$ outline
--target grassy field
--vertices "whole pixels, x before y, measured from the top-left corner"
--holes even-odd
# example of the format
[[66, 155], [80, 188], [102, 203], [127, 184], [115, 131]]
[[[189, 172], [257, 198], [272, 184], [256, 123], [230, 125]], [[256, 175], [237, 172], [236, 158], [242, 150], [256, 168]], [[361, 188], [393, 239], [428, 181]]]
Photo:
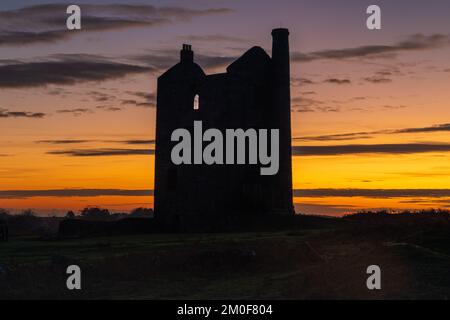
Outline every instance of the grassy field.
[[[447, 225], [413, 225], [400, 227], [349, 222], [330, 227], [264, 232], [229, 234], [159, 234], [68, 240], [41, 240], [31, 237], [16, 237], [5, 243], [0, 243], [0, 299], [51, 299], [272, 299], [447, 299], [450, 295], [450, 237]], [[66, 289], [66, 267], [71, 264], [80, 265], [82, 272], [82, 290], [74, 292]], [[374, 263], [382, 268], [382, 291], [369, 291], [366, 287], [366, 268]]]

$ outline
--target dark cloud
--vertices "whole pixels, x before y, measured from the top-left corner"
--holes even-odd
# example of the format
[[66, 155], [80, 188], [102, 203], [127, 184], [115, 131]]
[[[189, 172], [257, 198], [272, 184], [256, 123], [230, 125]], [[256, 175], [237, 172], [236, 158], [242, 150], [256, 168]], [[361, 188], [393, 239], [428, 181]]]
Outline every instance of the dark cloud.
[[141, 107], [145, 107], [152, 108], [156, 107], [156, 94], [154, 93], [150, 93], [138, 91], [127, 91], [126, 93], [133, 96], [144, 100], [129, 99], [125, 99], [121, 100], [121, 104], [124, 105], [131, 105]]
[[371, 133], [363, 132], [359, 132], [355, 133], [336, 134], [330, 135], [315, 136], [303, 137], [298, 137], [293, 139], [293, 140], [304, 141], [344, 141], [362, 139], [372, 138]]
[[8, 190], [0, 191], [0, 199], [19, 199], [37, 197], [87, 197], [110, 196], [153, 196], [153, 190], [136, 190], [114, 189], [56, 189], [54, 190]]
[[123, 109], [119, 107], [105, 106], [98, 106], [96, 108], [104, 111], [115, 112], [120, 111]]
[[316, 83], [312, 80], [305, 78], [291, 78], [291, 85], [295, 87], [299, 86], [312, 85]]
[[150, 144], [154, 144], [155, 142], [155, 140], [154, 139], [144, 140], [139, 140], [135, 139], [137, 140], [132, 140], [118, 141], [125, 144], [133, 145]]
[[[70, 144], [80, 144], [84, 143], [97, 142], [99, 141], [109, 143], [119, 143], [129, 145], [141, 145], [154, 144], [156, 140], [152, 139], [141, 139], [119, 140], [95, 140], [75, 139], [58, 139], [54, 140], [42, 140], [36, 141], [38, 143], [42, 143], [58, 145]], [[110, 151], [110, 149], [99, 149], [101, 153], [102, 152], [106, 150], [106, 151]], [[56, 151], [59, 152], [67, 152], [65, 151]], [[85, 151], [87, 150], [83, 150], [83, 152]], [[149, 150], [145, 150], [143, 151], [147, 151]], [[99, 150], [94, 151], [95, 152]]]
[[89, 60], [89, 57], [68, 55], [59, 57], [59, 59], [39, 62], [25, 62], [17, 64], [0, 65], [0, 88], [18, 88], [37, 87], [49, 85], [71, 85], [84, 82], [93, 81], [100, 81], [116, 79], [132, 74], [148, 72], [152, 70], [148, 67], [119, 63], [111, 61], [96, 59]]
[[290, 111], [294, 112], [305, 113], [309, 113], [316, 112], [316, 110], [314, 108], [302, 106], [296, 106]]
[[337, 112], [341, 111], [339, 107], [325, 105], [325, 103], [326, 102], [315, 99], [304, 97], [305, 98], [299, 97], [296, 97], [292, 98], [292, 111], [297, 112]]
[[411, 143], [413, 144], [382, 144], [362, 145], [358, 144], [352, 145], [338, 145], [316, 146], [293, 146], [293, 155], [300, 156], [332, 156], [337, 155], [360, 154], [373, 154], [377, 153], [386, 154], [409, 154], [416, 153], [439, 152], [450, 152], [450, 144]]
[[409, 128], [401, 129], [393, 131], [393, 133], [417, 133], [436, 132], [443, 132], [450, 131], [450, 123], [445, 123], [447, 124], [442, 124], [426, 127]]
[[357, 197], [380, 198], [397, 198], [420, 197], [439, 198], [450, 197], [450, 189], [297, 189], [293, 191], [295, 197]]
[[55, 42], [69, 37], [73, 35], [66, 30], [61, 30], [57, 31], [47, 31], [37, 32], [5, 31], [0, 31], [0, 46], [11, 45], [20, 45], [36, 43], [43, 42]]
[[[71, 92], [59, 87], [57, 88], [49, 88], [51, 89], [47, 90], [47, 94], [54, 96], [58, 96], [65, 97], [72, 93]], [[19, 63], [21, 63], [20, 61]]]
[[97, 102], [107, 102], [114, 101], [116, 98], [116, 96], [102, 92], [98, 91], [91, 91], [87, 93], [87, 94], [92, 97], [93, 100]]
[[[378, 198], [435, 198], [434, 202], [448, 202], [445, 199], [439, 200], [439, 198], [446, 198], [450, 197], [450, 189], [325, 189], [294, 189], [294, 197], [314, 198], [327, 197], [355, 197]], [[17, 198], [44, 197], [86, 197], [109, 196], [153, 196], [153, 190], [149, 189], [148, 190], [110, 189], [55, 189], [51, 190], [4, 190], [0, 191], [0, 198], [6, 199]], [[416, 199], [418, 203], [427, 199]], [[413, 200], [404, 200], [407, 201], [415, 201]]]
[[408, 107], [404, 105], [385, 105], [381, 107], [384, 109], [395, 110], [401, 109], [404, 109]]
[[400, 63], [394, 66], [385, 67], [375, 72], [375, 76], [379, 77], [380, 78], [386, 78], [394, 76], [400, 76], [405, 75], [404, 73], [399, 66], [401, 66], [406, 67], [410, 65], [406, 64], [402, 64]]
[[[372, 136], [382, 134], [397, 134], [420, 133], [441, 132], [445, 132], [450, 131], [450, 123], [448, 124], [442, 124], [431, 126], [411, 128], [407, 128], [394, 130], [385, 130], [362, 132], [347, 133], [339, 134], [325, 135], [304, 137], [300, 137], [294, 138], [294, 140], [311, 141], [338, 141], [351, 140], [372, 138]], [[395, 107], [389, 106], [384, 106], [387, 108], [392, 108], [396, 109], [401, 108], [405, 108], [405, 106], [399, 106]]]
[[391, 45], [375, 45], [361, 46], [352, 48], [336, 49], [325, 50], [308, 53], [303, 53], [295, 52], [291, 55], [294, 62], [306, 62], [318, 60], [338, 60], [354, 58], [377, 58], [385, 56], [388, 54], [393, 55], [403, 52], [424, 50], [441, 48], [450, 44], [450, 36], [442, 34], [425, 35], [419, 34], [415, 34], [408, 37], [404, 40]]
[[117, 4], [101, 5], [91, 5], [87, 4], [81, 5], [82, 19], [82, 32], [76, 31], [67, 31], [66, 26], [66, 20], [68, 16], [66, 12], [67, 4], [47, 4], [30, 6], [15, 10], [0, 11], [0, 46], [10, 46], [25, 45], [37, 43], [50, 43], [60, 41], [87, 32], [97, 32], [137, 27], [150, 27], [182, 21], [188, 21], [193, 18], [200, 16], [223, 14], [234, 12], [227, 8], [191, 9], [182, 7], [158, 7], [150, 5]]
[[304, 97], [295, 97], [293, 98], [292, 99], [292, 108], [294, 112], [308, 113], [309, 112], [322, 112], [326, 113], [331, 112], [340, 112], [340, 107], [326, 105], [324, 101], [321, 101], [316, 99]]
[[64, 114], [71, 114], [75, 116], [79, 116], [83, 114], [90, 113], [92, 113], [92, 110], [85, 108], [75, 108], [73, 109], [61, 109], [56, 111], [57, 113]]
[[429, 205], [431, 207], [437, 206], [446, 208], [450, 208], [450, 199], [413, 199], [411, 200], [407, 200], [399, 201], [400, 203], [415, 204]]
[[0, 118], [33, 118], [38, 119], [42, 118], [46, 116], [46, 114], [41, 112], [37, 112], [19, 111], [10, 111], [6, 109], [0, 109]]
[[151, 108], [155, 108], [156, 106], [157, 105], [153, 102], [140, 101], [132, 99], [124, 99], [126, 100], [121, 100], [121, 104], [124, 105], [131, 105], [139, 107]]
[[304, 97], [296, 96], [291, 99], [292, 105], [294, 108], [301, 107], [306, 107], [319, 106], [324, 104], [324, 102], [320, 100], [317, 99]]
[[342, 85], [343, 84], [351, 84], [351, 80], [347, 79], [341, 79], [333, 78], [329, 78], [331, 79], [326, 79], [324, 82], [326, 83]]
[[155, 101], [156, 99], [156, 95], [155, 93], [151, 93], [139, 91], [134, 92], [132, 91], [127, 91], [128, 94], [143, 98], [149, 101]]
[[77, 157], [86, 157], [107, 156], [117, 156], [140, 155], [154, 155], [154, 149], [124, 149], [102, 148], [98, 149], [84, 149], [64, 150], [48, 151], [47, 154], [56, 155], [61, 155]]
[[79, 144], [84, 143], [91, 142], [91, 140], [70, 140], [66, 139], [68, 140], [44, 140], [36, 141], [38, 143], [57, 144]]
[[370, 76], [372, 77], [368, 77], [364, 78], [364, 81], [375, 84], [381, 84], [388, 83], [392, 82], [392, 79], [380, 76]]
[[314, 110], [314, 112], [323, 112], [328, 113], [332, 112], [332, 113], [336, 112], [340, 112], [342, 110], [338, 107], [334, 106], [325, 106], [323, 107], [316, 107]]

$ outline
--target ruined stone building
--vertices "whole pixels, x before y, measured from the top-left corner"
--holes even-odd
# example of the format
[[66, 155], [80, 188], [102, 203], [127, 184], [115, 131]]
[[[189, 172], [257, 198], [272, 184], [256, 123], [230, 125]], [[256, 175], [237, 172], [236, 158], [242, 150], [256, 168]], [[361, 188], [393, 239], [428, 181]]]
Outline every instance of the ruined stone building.
[[[179, 62], [158, 78], [157, 98], [155, 180], [155, 216], [168, 230], [179, 231], [200, 231], [231, 230], [235, 226], [267, 214], [293, 214], [292, 187], [290, 91], [289, 32], [286, 28], [272, 30], [273, 44], [271, 57], [260, 47], [254, 47], [228, 66], [225, 73], [206, 75], [200, 66], [194, 62], [194, 53], [189, 45], [183, 45]], [[280, 129], [279, 173], [272, 176], [261, 176], [259, 165], [174, 165], [171, 160], [171, 151], [176, 142], [171, 141], [171, 133], [178, 128], [184, 128], [192, 132], [194, 121], [203, 121], [203, 132], [209, 128], [216, 128], [222, 131], [231, 128]]]

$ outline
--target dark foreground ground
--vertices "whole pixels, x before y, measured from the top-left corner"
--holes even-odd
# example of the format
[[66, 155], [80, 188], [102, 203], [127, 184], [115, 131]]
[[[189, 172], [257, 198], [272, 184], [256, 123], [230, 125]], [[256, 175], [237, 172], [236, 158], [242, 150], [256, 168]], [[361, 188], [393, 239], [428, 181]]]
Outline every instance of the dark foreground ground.
[[[305, 227], [288, 230], [227, 234], [163, 234], [105, 237], [86, 239], [58, 240], [40, 240], [35, 237], [13, 237], [8, 243], [0, 243], [0, 299], [54, 298], [59, 299], [87, 298], [92, 299], [445, 299], [450, 298], [450, 231], [448, 215], [397, 217], [376, 215], [345, 219], [332, 219], [305, 217]], [[65, 268], [71, 264], [78, 264], [82, 270], [82, 291], [72, 292], [67, 290]], [[382, 268], [382, 290], [374, 292], [366, 289], [367, 266], [374, 264]]]

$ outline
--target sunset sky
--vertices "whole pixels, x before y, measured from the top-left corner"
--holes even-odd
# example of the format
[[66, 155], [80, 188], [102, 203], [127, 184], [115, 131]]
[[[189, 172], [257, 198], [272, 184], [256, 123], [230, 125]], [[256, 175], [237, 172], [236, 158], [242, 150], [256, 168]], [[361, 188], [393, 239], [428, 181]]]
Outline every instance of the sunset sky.
[[[153, 206], [154, 149], [156, 78], [178, 60], [182, 43], [190, 43], [195, 53], [195, 60], [208, 73], [223, 72], [228, 65], [252, 46], [260, 46], [271, 54], [271, 29], [282, 26], [290, 29], [292, 85], [293, 174], [296, 210], [303, 213], [337, 215], [364, 209], [399, 209], [450, 208], [450, 2], [446, 0], [398, 0], [394, 1], [336, 0], [267, 0], [117, 1], [62, 1], [56, 2], [1, 0], [0, 5], [0, 207], [16, 212], [31, 208], [44, 215], [59, 214], [93, 205], [120, 211]], [[382, 30], [373, 31], [366, 29], [366, 7], [377, 3], [382, 9]], [[79, 4], [82, 11], [82, 30], [69, 31], [66, 27], [67, 4]]]

